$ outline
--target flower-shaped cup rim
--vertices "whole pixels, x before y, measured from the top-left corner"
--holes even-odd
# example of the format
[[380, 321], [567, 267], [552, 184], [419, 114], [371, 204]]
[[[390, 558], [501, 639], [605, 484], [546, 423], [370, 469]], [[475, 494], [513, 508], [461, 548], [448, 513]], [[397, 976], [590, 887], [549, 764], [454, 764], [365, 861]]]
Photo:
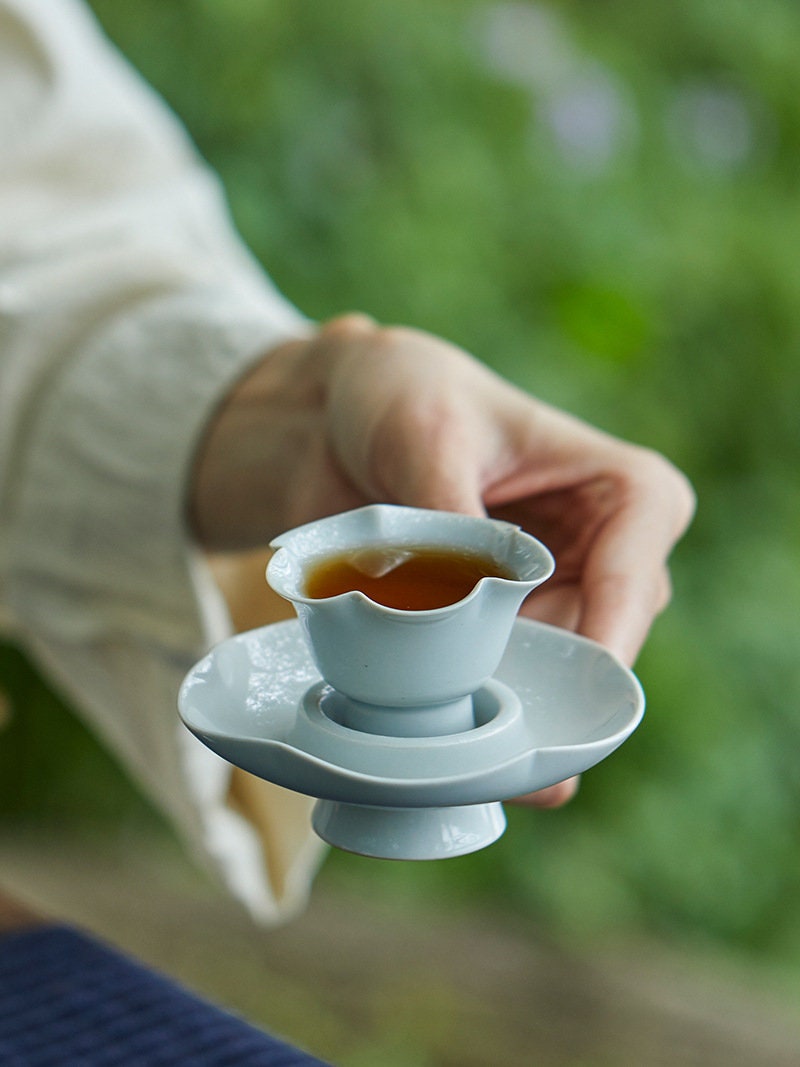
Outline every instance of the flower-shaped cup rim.
[[[555, 569], [555, 560], [545, 545], [518, 525], [503, 520], [388, 504], [373, 504], [311, 522], [288, 531], [273, 539], [270, 546], [274, 551], [266, 570], [267, 581], [273, 589], [290, 602], [317, 607], [353, 602], [378, 614], [425, 619], [452, 614], [477, 597], [489, 586], [510, 587], [525, 596], [551, 577]], [[398, 538], [361, 536], [351, 541], [322, 547], [307, 554], [298, 553], [292, 546], [314, 532], [351, 526], [355, 532], [374, 518], [379, 521], [386, 516], [400, 520], [407, 517], [433, 525], [461, 526], [462, 530], [473, 529], [491, 530], [528, 549], [530, 577], [483, 576], [460, 600], [437, 608], [409, 609], [390, 607], [374, 600], [358, 589], [322, 598], [309, 596], [302, 591], [302, 577], [309, 564], [349, 548], [370, 547], [379, 542], [398, 544]], [[421, 537], [399, 541], [410, 548], [454, 547], [451, 541], [436, 542]], [[483, 546], [471, 543], [454, 546], [477, 551]], [[496, 560], [509, 566], [508, 560]], [[374, 528], [381, 535], [386, 531]]]

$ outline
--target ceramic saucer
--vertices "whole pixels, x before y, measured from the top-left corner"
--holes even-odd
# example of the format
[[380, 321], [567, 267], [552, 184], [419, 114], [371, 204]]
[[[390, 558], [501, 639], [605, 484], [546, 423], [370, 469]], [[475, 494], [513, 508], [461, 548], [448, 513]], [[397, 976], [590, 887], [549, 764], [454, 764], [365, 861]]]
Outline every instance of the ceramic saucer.
[[282, 786], [339, 804], [375, 806], [385, 809], [415, 809], [487, 804], [534, 791], [587, 770], [614, 751], [636, 728], [644, 711], [644, 696], [636, 677], [605, 649], [590, 640], [541, 623], [518, 618], [498, 671], [474, 696], [475, 728], [438, 737], [401, 737], [367, 733], [342, 725], [338, 694], [323, 682], [312, 660], [297, 621], [282, 622], [236, 636], [220, 644], [192, 669], [180, 690], [179, 709], [184, 723], [201, 741], [231, 763]]

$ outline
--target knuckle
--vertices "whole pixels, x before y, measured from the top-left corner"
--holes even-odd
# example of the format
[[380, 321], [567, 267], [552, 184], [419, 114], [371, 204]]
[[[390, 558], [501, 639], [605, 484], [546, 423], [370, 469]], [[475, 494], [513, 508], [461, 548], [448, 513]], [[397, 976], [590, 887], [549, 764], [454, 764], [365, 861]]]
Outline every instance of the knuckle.
[[343, 336], [362, 335], [366, 332], [370, 332], [378, 329], [376, 322], [370, 316], [360, 312], [350, 312], [338, 316], [324, 324], [321, 332], [327, 336]]
[[675, 518], [676, 529], [681, 532], [687, 528], [693, 517], [697, 506], [696, 493], [687, 476], [662, 454], [652, 449], [633, 446], [634, 456], [631, 471], [631, 478], [633, 482], [657, 488], [660, 496], [665, 497], [670, 501]]
[[672, 584], [670, 575], [668, 570], [665, 567], [660, 577], [657, 590], [655, 611], [659, 614], [664, 611], [672, 600]]
[[380, 331], [382, 339], [388, 344], [397, 345], [401, 345], [407, 342], [414, 336], [414, 332], [411, 328], [401, 325], [391, 325], [382, 326]]

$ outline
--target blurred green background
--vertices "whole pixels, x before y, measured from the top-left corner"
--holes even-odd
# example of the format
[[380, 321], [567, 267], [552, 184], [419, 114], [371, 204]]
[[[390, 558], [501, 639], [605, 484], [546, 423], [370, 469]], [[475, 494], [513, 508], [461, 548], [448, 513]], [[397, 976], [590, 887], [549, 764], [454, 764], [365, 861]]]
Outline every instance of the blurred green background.
[[[312, 318], [354, 309], [435, 331], [463, 346], [524, 387], [612, 432], [661, 450], [688, 473], [700, 497], [696, 522], [674, 556], [674, 599], [636, 665], [649, 699], [645, 723], [621, 751], [586, 777], [577, 800], [560, 813], [510, 812], [510, 828], [498, 846], [446, 864], [392, 865], [335, 854], [321, 877], [379, 895], [516, 908], [566, 940], [642, 933], [708, 942], [785, 967], [800, 960], [800, 742], [799, 685], [800, 521], [798, 404], [800, 317], [800, 9], [793, 1], [601, 0], [507, 4], [410, 0], [226, 0], [95, 0], [93, 6], [110, 35], [185, 121], [202, 152], [223, 177], [239, 229], [280, 288]], [[152, 818], [109, 760], [69, 718], [16, 651], [0, 651], [0, 674], [15, 706], [33, 704], [37, 714], [14, 715], [0, 745], [0, 806], [5, 820], [54, 818], [133, 826]], [[24, 771], [36, 759], [36, 782]]]

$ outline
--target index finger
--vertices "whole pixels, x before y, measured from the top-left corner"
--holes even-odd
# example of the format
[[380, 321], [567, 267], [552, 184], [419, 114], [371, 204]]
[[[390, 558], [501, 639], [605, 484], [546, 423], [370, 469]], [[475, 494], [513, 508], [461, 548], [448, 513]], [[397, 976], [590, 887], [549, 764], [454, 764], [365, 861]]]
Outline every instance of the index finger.
[[667, 562], [672, 549], [690, 522], [694, 509], [694, 495], [685, 478], [674, 468], [658, 456], [648, 462], [648, 470], [641, 472], [629, 490], [625, 502], [598, 531], [586, 562], [582, 585], [583, 608], [578, 625], [579, 632], [603, 644], [626, 663], [633, 664], [655, 618], [670, 600], [670, 589]]

